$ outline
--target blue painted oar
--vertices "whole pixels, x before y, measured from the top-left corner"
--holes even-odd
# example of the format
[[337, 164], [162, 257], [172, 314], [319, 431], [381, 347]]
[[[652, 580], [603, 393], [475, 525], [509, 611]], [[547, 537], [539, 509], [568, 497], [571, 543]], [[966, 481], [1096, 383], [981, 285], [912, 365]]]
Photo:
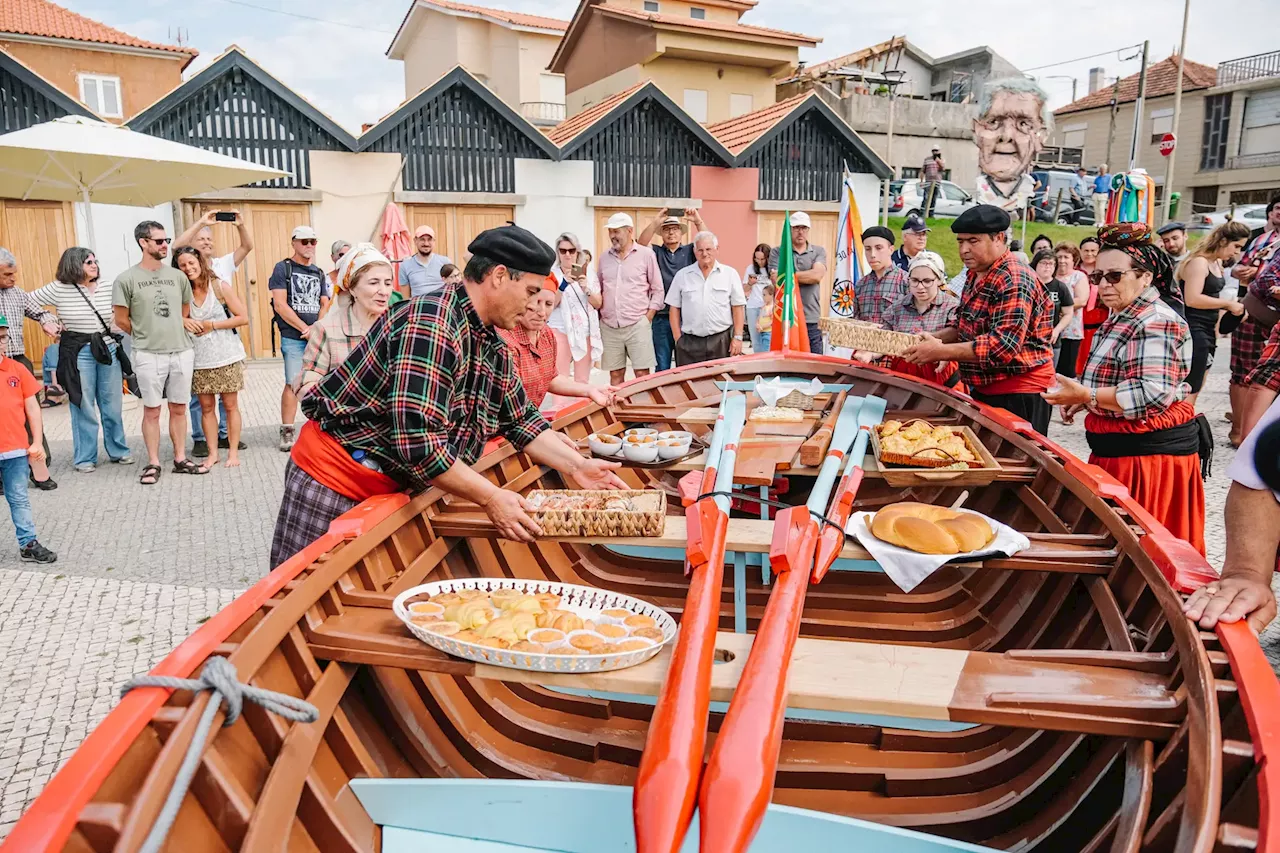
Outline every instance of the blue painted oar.
[[847, 461], [845, 473], [827, 517], [839, 527], [827, 526], [822, 533], [813, 574], [813, 583], [821, 582], [839, 554], [844, 540], [843, 530], [851, 513], [853, 502], [864, 476], [863, 464], [871, 429], [883, 421], [887, 405], [884, 399], [874, 396], [867, 396], [858, 413], [858, 433]]

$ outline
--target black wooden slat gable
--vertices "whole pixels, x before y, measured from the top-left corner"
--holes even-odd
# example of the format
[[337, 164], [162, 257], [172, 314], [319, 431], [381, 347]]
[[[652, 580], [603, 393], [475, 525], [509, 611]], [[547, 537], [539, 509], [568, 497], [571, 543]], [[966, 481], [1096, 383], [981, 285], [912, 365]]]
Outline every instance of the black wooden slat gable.
[[82, 105], [5, 53], [0, 52], [0, 134], [21, 130], [31, 126], [73, 114], [93, 117], [90, 111]]
[[289, 172], [285, 177], [252, 185], [258, 187], [304, 189], [311, 187], [309, 150], [354, 151], [356, 142], [352, 136], [235, 49], [231, 51], [127, 123], [131, 129]]
[[511, 193], [515, 192], [515, 159], [557, 159], [555, 145], [462, 68], [457, 68], [417, 95], [361, 137], [357, 150], [396, 153], [403, 155], [402, 188], [407, 191]]

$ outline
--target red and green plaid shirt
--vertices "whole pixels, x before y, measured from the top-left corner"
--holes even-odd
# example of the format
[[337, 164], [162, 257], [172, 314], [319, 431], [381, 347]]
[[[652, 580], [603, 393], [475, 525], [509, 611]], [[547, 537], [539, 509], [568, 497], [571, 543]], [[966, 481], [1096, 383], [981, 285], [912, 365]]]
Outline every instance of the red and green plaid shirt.
[[973, 342], [976, 362], [960, 362], [962, 377], [971, 387], [981, 388], [1052, 364], [1052, 308], [1046, 291], [1028, 267], [1011, 253], [1007, 253], [983, 274], [976, 276], [971, 272], [960, 298], [956, 326], [961, 342]]
[[1156, 416], [1187, 396], [1190, 387], [1184, 382], [1189, 372], [1192, 355], [1191, 335], [1186, 321], [1161, 300], [1156, 288], [1150, 285], [1124, 310], [1111, 313], [1095, 334], [1081, 380], [1089, 388], [1117, 387], [1117, 402], [1123, 407], [1123, 412], [1090, 408], [1094, 414], [1104, 417], [1143, 420]]
[[521, 450], [550, 425], [530, 403], [513, 366], [509, 347], [492, 328], [483, 324], [463, 286], [448, 285], [430, 294], [390, 308], [343, 362], [302, 399], [303, 412], [350, 452], [361, 449], [377, 461], [388, 475], [417, 491], [457, 463], [474, 464], [489, 439], [500, 434]]
[[884, 315], [893, 304], [904, 296], [909, 295], [909, 281], [907, 275], [895, 265], [891, 264], [884, 272], [878, 275], [873, 271], [868, 271], [854, 286], [854, 308], [852, 316], [855, 319], [878, 324], [882, 323]]
[[923, 313], [917, 310], [913, 296], [909, 294], [893, 303], [882, 316], [881, 323], [886, 329], [914, 334], [928, 333], [935, 334], [943, 329], [955, 326], [959, 300], [955, 295], [940, 289], [934, 301], [928, 305]]

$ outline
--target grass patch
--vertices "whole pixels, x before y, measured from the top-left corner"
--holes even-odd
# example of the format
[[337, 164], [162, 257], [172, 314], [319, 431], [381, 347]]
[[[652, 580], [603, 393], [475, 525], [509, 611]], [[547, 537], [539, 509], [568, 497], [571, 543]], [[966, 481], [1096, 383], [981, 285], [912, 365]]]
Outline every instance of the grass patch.
[[[932, 218], [927, 221], [930, 230], [927, 249], [938, 253], [946, 263], [948, 278], [955, 275], [962, 269], [955, 236], [951, 229], [953, 218]], [[1026, 240], [1024, 244], [1024, 252], [1037, 235], [1044, 234], [1050, 237], [1055, 245], [1060, 242], [1078, 243], [1084, 237], [1096, 234], [1096, 229], [1090, 226], [1059, 225], [1028, 222], [1026, 228]], [[897, 244], [901, 244], [901, 229], [906, 217], [889, 217], [888, 224], [895, 234]], [[1021, 239], [1021, 225], [1015, 222], [1014, 239]]]

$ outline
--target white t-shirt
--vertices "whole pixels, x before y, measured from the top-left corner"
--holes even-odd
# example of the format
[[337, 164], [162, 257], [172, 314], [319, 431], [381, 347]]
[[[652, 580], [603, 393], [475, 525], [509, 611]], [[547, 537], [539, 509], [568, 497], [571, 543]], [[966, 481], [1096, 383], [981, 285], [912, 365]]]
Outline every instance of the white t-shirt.
[[[1233, 481], [1253, 490], [1260, 491], [1268, 488], [1259, 475], [1254, 460], [1256, 446], [1260, 435], [1264, 428], [1280, 420], [1280, 398], [1277, 398], [1260, 419], [1237, 451], [1227, 470], [1227, 476]], [[1280, 491], [1273, 490], [1276, 499], [1280, 502]]]
[[216, 278], [233, 284], [236, 268], [233, 252], [219, 257], [213, 258], [210, 262], [210, 266]]

